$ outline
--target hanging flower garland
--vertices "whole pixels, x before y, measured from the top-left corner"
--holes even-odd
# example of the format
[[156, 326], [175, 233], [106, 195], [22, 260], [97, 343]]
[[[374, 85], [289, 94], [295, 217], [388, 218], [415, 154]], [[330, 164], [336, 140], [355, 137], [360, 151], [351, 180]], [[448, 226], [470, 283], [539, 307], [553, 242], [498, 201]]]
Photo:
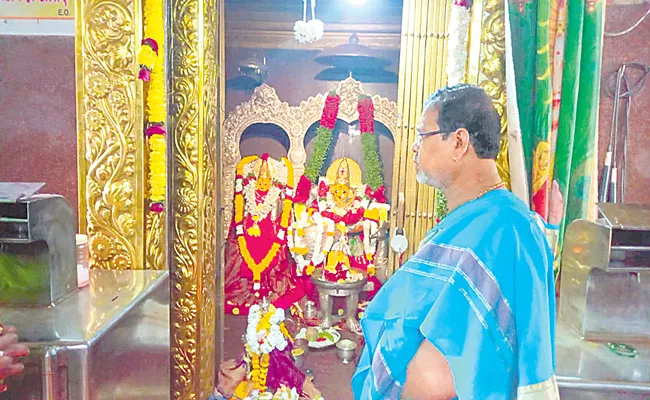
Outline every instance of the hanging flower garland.
[[146, 0], [144, 6], [144, 38], [138, 57], [140, 68], [138, 78], [148, 83], [146, 90], [146, 105], [147, 123], [145, 132], [148, 139], [149, 147], [149, 192], [150, 210], [159, 213], [164, 211], [164, 204], [166, 193], [166, 133], [165, 124], [167, 112], [166, 108], [164, 62], [164, 3], [159, 0]]
[[320, 122], [320, 126], [317, 129], [312, 154], [305, 168], [304, 175], [312, 182], [316, 183], [321, 171], [329, 149], [332, 140], [333, 132], [338, 116], [340, 101], [340, 96], [335, 91], [331, 91], [326, 98]]
[[360, 95], [357, 106], [359, 115], [359, 121], [361, 134], [361, 138], [365, 167], [365, 177], [364, 182], [374, 190], [378, 190], [383, 187], [383, 180], [382, 167], [378, 151], [378, 144], [376, 135], [374, 133], [374, 105], [371, 97], [366, 95]]
[[[283, 188], [285, 193], [280, 221], [280, 225], [276, 235], [273, 239], [269, 250], [265, 256], [259, 263], [254, 260], [248, 248], [248, 244], [244, 232], [244, 212], [246, 203], [244, 196], [244, 187], [254, 186], [256, 182], [254, 175], [249, 171], [245, 171], [247, 167], [257, 160], [258, 156], [249, 156], [242, 159], [236, 168], [235, 197], [234, 201], [235, 207], [235, 213], [234, 218], [236, 235], [241, 255], [249, 268], [253, 272], [254, 284], [254, 290], [259, 290], [260, 286], [261, 274], [266, 270], [276, 257], [282, 245], [286, 242], [287, 232], [290, 220], [293, 203], [293, 194], [294, 174], [292, 165], [288, 159], [283, 157], [276, 171], [280, 171], [284, 169], [286, 171], [286, 182], [278, 182], [277, 177], [274, 181], [274, 185], [279, 185]], [[268, 154], [262, 156], [263, 160], [268, 160]], [[285, 173], [280, 173], [284, 177]], [[246, 184], [243, 183], [246, 178]]]
[[[449, 31], [449, 47], [447, 63], [447, 85], [452, 86], [465, 82], [468, 56], [468, 44], [469, 28], [471, 21], [471, 14], [472, 0], [452, 0], [452, 4]], [[438, 190], [436, 190], [435, 197], [435, 216], [438, 222], [447, 215], [447, 201], [444, 195]]]
[[471, 12], [472, 0], [453, 0], [451, 11], [449, 31], [449, 47], [447, 65], [447, 71], [448, 85], [451, 86], [464, 82], [466, 73], [466, 68], [468, 57], [468, 51], [467, 46], [469, 31], [469, 27], [471, 20]]
[[277, 309], [271, 305], [263, 308], [256, 304], [251, 307], [249, 312], [247, 329], [246, 334], [246, 349], [251, 361], [252, 366], [251, 373], [251, 379], [254, 385], [254, 389], [261, 391], [265, 391], [267, 387], [266, 385], [271, 352], [275, 350], [284, 351], [289, 344], [283, 332], [283, 323], [285, 316], [283, 309]]
[[320, 40], [323, 36], [324, 30], [324, 26], [323, 22], [315, 18], [315, 14], [316, 0], [311, 0], [311, 19], [307, 22], [307, 0], [303, 0], [303, 19], [295, 22], [294, 29], [294, 35], [296, 40], [301, 44], [310, 43]]

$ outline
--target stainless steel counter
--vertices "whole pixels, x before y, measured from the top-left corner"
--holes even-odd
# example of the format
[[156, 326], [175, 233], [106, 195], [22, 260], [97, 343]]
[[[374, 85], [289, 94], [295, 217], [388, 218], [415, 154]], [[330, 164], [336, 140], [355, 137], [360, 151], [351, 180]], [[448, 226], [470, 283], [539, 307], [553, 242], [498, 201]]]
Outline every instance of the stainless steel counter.
[[561, 398], [571, 400], [575, 399], [596, 400], [606, 399], [645, 400], [650, 394], [650, 344], [641, 344], [629, 343], [638, 351], [638, 355], [635, 359], [614, 354], [605, 343], [598, 343], [581, 340], [576, 333], [568, 329], [565, 325], [558, 322], [556, 340], [556, 364], [558, 384], [560, 388]]
[[167, 271], [106, 271], [92, 270], [89, 286], [67, 296], [52, 308], [0, 307], [0, 320], [17, 327], [21, 341], [26, 341], [32, 353], [25, 361], [26, 373], [14, 380], [7, 380], [10, 391], [0, 396], [1, 400], [64, 399], [77, 400], [168, 399], [170, 374], [169, 351], [169, 279]]

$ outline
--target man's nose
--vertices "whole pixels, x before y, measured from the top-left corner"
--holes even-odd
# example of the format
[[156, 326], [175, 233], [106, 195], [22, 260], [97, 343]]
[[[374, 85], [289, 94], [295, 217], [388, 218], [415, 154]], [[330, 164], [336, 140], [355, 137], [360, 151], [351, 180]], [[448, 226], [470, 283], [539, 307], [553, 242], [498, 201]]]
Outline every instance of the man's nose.
[[415, 153], [417, 153], [419, 149], [419, 145], [416, 140], [412, 145], [412, 151]]

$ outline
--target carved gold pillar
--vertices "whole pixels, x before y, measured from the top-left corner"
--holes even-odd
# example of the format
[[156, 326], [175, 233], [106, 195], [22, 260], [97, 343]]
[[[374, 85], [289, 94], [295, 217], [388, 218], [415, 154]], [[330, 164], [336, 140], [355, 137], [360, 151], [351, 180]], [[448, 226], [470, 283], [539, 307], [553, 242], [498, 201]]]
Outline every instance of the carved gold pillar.
[[89, 233], [91, 267], [106, 269], [138, 269], [143, 267], [145, 179], [143, 157], [143, 141], [142, 87], [136, 76], [138, 70], [137, 55], [141, 38], [140, 24], [141, 18], [141, 2], [130, 0], [80, 0], [76, 3], [76, 71], [78, 150], [79, 208], [80, 231]]
[[219, 131], [218, 116], [220, 92], [218, 83], [220, 46], [218, 42], [220, 1], [215, 0], [171, 0], [168, 8], [170, 15], [169, 38], [169, 147], [169, 236], [171, 240], [169, 257], [172, 283], [170, 308], [171, 318], [171, 372], [172, 398], [182, 400], [207, 399], [212, 391], [215, 373], [215, 333], [217, 302], [221, 300], [217, 295], [218, 237], [221, 231], [218, 226], [217, 179], [220, 175], [217, 148]]
[[[409, 240], [409, 248], [404, 256], [409, 258], [428, 230], [435, 225], [435, 192], [432, 188], [416, 183], [416, 175], [411, 147], [416, 135], [415, 129], [422, 112], [423, 103], [429, 95], [437, 89], [446, 85], [447, 78], [445, 69], [447, 57], [448, 27], [451, 8], [451, 0], [404, 0], [398, 88], [398, 113], [400, 117], [400, 131], [395, 140], [395, 171], [393, 177], [391, 228], [403, 227]], [[398, 266], [397, 255], [391, 251], [390, 265], [393, 272]]]
[[[223, 128], [226, 115], [225, 107], [226, 103], [225, 97], [226, 93], [225, 44], [226, 37], [225, 32], [225, 0], [219, 1], [219, 34], [218, 38], [219, 52], [219, 76], [218, 80], [219, 90], [218, 106], [219, 110], [218, 126], [221, 132]], [[224, 321], [224, 309], [225, 287], [223, 262], [225, 247], [225, 236], [221, 236], [219, 240], [217, 267], [216, 292], [218, 300], [216, 306], [217, 315], [216, 320], [216, 333], [223, 334], [225, 328]], [[215, 357], [216, 366], [223, 360], [224, 352], [224, 341], [223, 337], [217, 337]], [[219, 217], [217, 221], [217, 228], [224, 232], [222, 228], [224, 225], [224, 209], [225, 205], [217, 201]], [[216, 192], [220, 199], [222, 197], [223, 186], [221, 184], [221, 179], [217, 179], [217, 187]], [[222, 169], [222, 154], [218, 146], [218, 165]], [[217, 143], [222, 143], [221, 138], [221, 134], [218, 135]], [[218, 176], [223, 177], [221, 169]]]
[[505, 5], [504, 0], [474, 0], [472, 7], [472, 20], [470, 28], [468, 71], [468, 83], [476, 84], [482, 87], [492, 97], [494, 105], [501, 116], [501, 144], [497, 162], [499, 173], [509, 187], [510, 182], [506, 110], [505, 63]]

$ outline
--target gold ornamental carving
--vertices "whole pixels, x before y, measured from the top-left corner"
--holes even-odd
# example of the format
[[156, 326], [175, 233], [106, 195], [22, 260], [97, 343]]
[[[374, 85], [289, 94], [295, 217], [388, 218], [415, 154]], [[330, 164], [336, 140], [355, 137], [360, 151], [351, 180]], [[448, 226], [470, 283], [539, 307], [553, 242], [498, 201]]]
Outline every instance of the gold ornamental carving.
[[478, 84], [490, 95], [501, 118], [501, 134], [500, 149], [497, 159], [497, 165], [500, 176], [509, 187], [510, 179], [508, 152], [507, 122], [506, 103], [505, 70], [505, 3], [501, 0], [483, 0], [483, 15], [480, 44], [480, 62]]
[[80, 230], [89, 234], [91, 267], [103, 269], [139, 269], [143, 267], [144, 250], [143, 217], [145, 188], [143, 184], [142, 95], [141, 84], [136, 80], [137, 58], [141, 33], [136, 21], [141, 21], [140, 3], [129, 0], [83, 0], [76, 3], [76, 61], [79, 198]]
[[145, 269], [162, 270], [167, 268], [165, 251], [166, 247], [165, 222], [165, 212], [154, 212], [150, 210], [146, 216], [146, 230], [145, 265]]
[[[224, 152], [222, 159], [222, 192], [223, 222], [222, 231], [226, 234], [233, 215], [233, 196], [236, 165], [241, 160], [240, 147], [241, 136], [246, 128], [256, 123], [275, 124], [288, 134], [290, 145], [287, 158], [293, 163], [296, 178], [303, 174], [307, 157], [305, 146], [305, 136], [309, 128], [320, 120], [326, 97], [324, 93], [313, 96], [301, 102], [299, 106], [292, 106], [280, 100], [274, 88], [264, 84], [255, 89], [251, 99], [237, 106], [235, 110], [229, 113], [223, 124], [222, 148]], [[362, 83], [352, 78], [348, 78], [338, 83], [336, 90], [341, 98], [338, 118], [350, 124], [358, 119], [358, 95], [363, 94]], [[394, 139], [398, 130], [397, 103], [375, 94], [372, 98], [375, 109], [375, 120], [387, 127]]]
[[170, 216], [173, 220], [170, 234], [171, 244], [170, 259], [172, 284], [170, 308], [171, 318], [171, 391], [173, 399], [205, 399], [211, 394], [215, 375], [215, 338], [217, 290], [217, 242], [219, 233], [217, 206], [218, 146], [219, 52], [218, 43], [220, 6], [216, 0], [173, 0], [170, 5], [172, 38], [170, 52], [170, 110], [169, 123], [172, 171], [170, 183]]

